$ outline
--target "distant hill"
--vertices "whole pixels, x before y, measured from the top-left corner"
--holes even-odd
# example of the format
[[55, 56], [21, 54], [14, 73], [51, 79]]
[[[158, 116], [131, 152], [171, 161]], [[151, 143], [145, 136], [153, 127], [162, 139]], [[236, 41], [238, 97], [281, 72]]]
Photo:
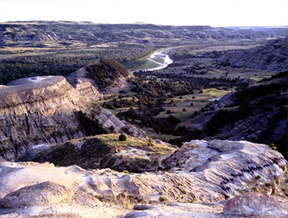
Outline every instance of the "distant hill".
[[233, 65], [251, 67], [251, 68], [264, 70], [276, 72], [280, 72], [288, 70], [288, 37], [285, 38], [270, 40], [264, 45], [255, 47], [247, 50], [239, 51], [232, 51], [228, 52], [221, 57], [219, 61], [223, 62], [227, 62]]
[[[275, 28], [257, 29], [251, 29], [247, 30], [239, 29], [215, 28], [208, 26], [176, 26], [145, 24], [98, 24], [87, 22], [53, 21], [32, 21], [30, 22], [8, 22], [0, 24], [0, 34], [2, 41], [3, 39], [2, 47], [14, 45], [16, 44], [11, 42], [21, 43], [22, 42], [26, 42], [25, 46], [32, 46], [27, 42], [36, 42], [53, 41], [58, 42], [62, 45], [69, 46], [73, 40], [84, 43], [88, 45], [111, 42], [122, 42], [146, 44], [149, 43], [159, 43], [159, 39], [174, 39], [184, 41], [194, 39], [212, 39], [216, 40], [239, 39], [250, 39], [288, 36], [288, 28], [283, 28], [277, 32]], [[44, 44], [39, 44], [38, 46], [47, 46]]]

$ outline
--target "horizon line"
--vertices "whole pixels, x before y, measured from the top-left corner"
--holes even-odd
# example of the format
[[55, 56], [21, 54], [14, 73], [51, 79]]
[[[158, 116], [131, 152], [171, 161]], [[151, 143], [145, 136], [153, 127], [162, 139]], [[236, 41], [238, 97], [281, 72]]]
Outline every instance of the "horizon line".
[[183, 25], [163, 24], [159, 24], [143, 22], [139, 22], [123, 23], [104, 23], [92, 21], [82, 20], [84, 21], [66, 20], [13, 20], [15, 21], [8, 20], [5, 21], [0, 21], [0, 23], [13, 23], [28, 22], [26, 23], [33, 22], [66, 22], [85, 23], [89, 23], [97, 25], [101, 24], [110, 25], [125, 25], [130, 24], [147, 25], [166, 26], [180, 26], [178, 27], [185, 26], [200, 26], [219, 27], [288, 27], [288, 25], [274, 24], [276, 25], [218, 25], [200, 24]]

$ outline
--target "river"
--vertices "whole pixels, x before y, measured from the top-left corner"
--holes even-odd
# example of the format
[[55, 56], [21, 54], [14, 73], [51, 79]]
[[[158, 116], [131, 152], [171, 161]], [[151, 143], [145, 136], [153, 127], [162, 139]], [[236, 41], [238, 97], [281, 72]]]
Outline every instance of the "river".
[[[145, 71], [152, 71], [159, 70], [164, 68], [173, 62], [173, 60], [171, 60], [168, 54], [168, 52], [172, 49], [164, 49], [166, 50], [162, 50], [154, 52], [148, 59], [149, 61], [154, 63], [158, 65], [157, 67], [144, 69], [134, 71], [132, 72]], [[159, 59], [159, 57], [162, 61], [162, 63], [155, 61], [155, 59]]]

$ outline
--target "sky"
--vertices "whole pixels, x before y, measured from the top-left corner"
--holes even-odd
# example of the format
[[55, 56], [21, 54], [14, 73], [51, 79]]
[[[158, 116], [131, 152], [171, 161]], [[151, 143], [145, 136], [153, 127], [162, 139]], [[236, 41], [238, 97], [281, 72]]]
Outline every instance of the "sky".
[[288, 0], [175, 0], [145, 0], [141, 1], [131, 0], [0, 0], [0, 22], [13, 21], [47, 20], [54, 21], [58, 20], [75, 21], [89, 21], [97, 23], [134, 23], [139, 22], [166, 25], [209, 25], [214, 27], [227, 26], [273, 26], [288, 25]]

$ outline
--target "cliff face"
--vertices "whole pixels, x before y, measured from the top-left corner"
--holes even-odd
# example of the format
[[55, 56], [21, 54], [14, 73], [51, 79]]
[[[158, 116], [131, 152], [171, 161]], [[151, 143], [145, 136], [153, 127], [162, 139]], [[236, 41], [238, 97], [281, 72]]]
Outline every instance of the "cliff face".
[[0, 106], [1, 122], [0, 130], [1, 144], [0, 148], [1, 153], [6, 160], [14, 160], [23, 154], [28, 146], [45, 143], [52, 143], [63, 142], [69, 139], [83, 137], [85, 134], [81, 128], [78, 120], [73, 111], [82, 109], [88, 106], [88, 102], [66, 81], [64, 77], [59, 76], [55, 77], [47, 77], [29, 78], [17, 80], [10, 83], [7, 86], [0, 89], [0, 94], [1, 102]]
[[13, 161], [18, 159], [25, 151], [28, 146], [46, 143], [51, 144], [62, 143], [72, 139], [84, 137], [87, 133], [80, 122], [76, 112], [81, 110], [94, 115], [94, 119], [106, 128], [113, 126], [114, 132], [126, 132], [131, 135], [136, 134], [143, 136], [143, 132], [139, 131], [131, 125], [124, 123], [119, 120], [111, 113], [96, 105], [91, 105], [88, 98], [80, 92], [75, 89], [68, 83], [64, 77], [60, 76], [49, 76], [45, 77], [39, 77], [20, 79], [12, 82], [0, 88], [0, 155], [7, 160]]

